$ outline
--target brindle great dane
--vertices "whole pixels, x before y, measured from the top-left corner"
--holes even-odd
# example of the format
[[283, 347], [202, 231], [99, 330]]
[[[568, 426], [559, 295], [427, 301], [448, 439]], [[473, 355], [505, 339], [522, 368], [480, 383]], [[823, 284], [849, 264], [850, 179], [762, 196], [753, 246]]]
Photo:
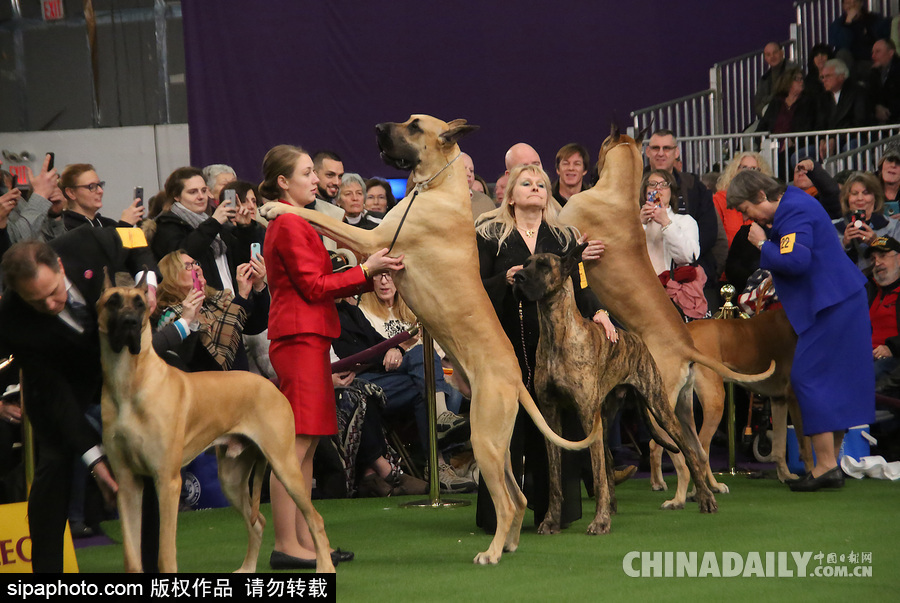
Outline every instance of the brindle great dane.
[[644, 233], [639, 218], [639, 190], [643, 169], [639, 143], [614, 129], [602, 145], [598, 161], [600, 176], [594, 187], [571, 196], [558, 217], [563, 223], [575, 227], [592, 239], [602, 239], [606, 247], [602, 260], [585, 263], [587, 281], [604, 306], [632, 332], [641, 337], [650, 351], [663, 378], [666, 393], [687, 437], [687, 444], [701, 464], [686, 466], [683, 455], [673, 456], [678, 476], [678, 486], [675, 498], [662, 504], [664, 509], [684, 508], [690, 477], [695, 481], [700, 512], [717, 512], [717, 502], [705, 479], [708, 459], [699, 441], [693, 417], [694, 362], [707, 366], [728, 379], [743, 382], [759, 381], [771, 376], [774, 366], [759, 375], [744, 375], [701, 353], [694, 346], [685, 324], [660, 283], [650, 262]]
[[[629, 332], [622, 332], [616, 344], [608, 341], [601, 326], [581, 316], [576, 305], [571, 278], [586, 244], [581, 244], [560, 257], [550, 253], [537, 254], [530, 257], [514, 278], [513, 290], [519, 298], [537, 302], [540, 330], [535, 362], [535, 387], [537, 402], [552, 428], [560, 429], [560, 408], [576, 408], [585, 430], [601, 412], [607, 424], [615, 416], [626, 388], [632, 388], [644, 418], [653, 418], [688, 455], [693, 455], [691, 448], [684, 446], [685, 438], [668, 402], [662, 378], [652, 357], [641, 339]], [[614, 482], [606, 457], [606, 451], [602, 436], [590, 446], [596, 501], [596, 513], [587, 530], [588, 535], [605, 534], [610, 531], [610, 514], [615, 511]], [[560, 449], [547, 443], [550, 480], [550, 503], [538, 533], [559, 533], [562, 496], [560, 474]], [[658, 440], [670, 452], [679, 452], [668, 444]]]
[[382, 158], [390, 165], [409, 172], [417, 188], [389, 212], [374, 230], [364, 230], [316, 212], [279, 203], [268, 203], [260, 211], [267, 220], [287, 211], [302, 216], [324, 235], [366, 256], [384, 248], [391, 248], [393, 255], [403, 255], [405, 268], [394, 276], [394, 282], [407, 304], [446, 352], [471, 386], [471, 442], [480, 472], [492, 496], [497, 518], [497, 531], [488, 549], [475, 556], [475, 564], [496, 564], [504, 551], [513, 552], [518, 546], [521, 526], [527, 503], [512, 473], [509, 445], [519, 403], [523, 406], [543, 434], [555, 444], [570, 449], [582, 449], [595, 440], [603, 426], [599, 417], [587, 439], [573, 444], [551, 431], [524, 385], [513, 347], [503, 330], [481, 281], [469, 191], [457, 139], [476, 128], [459, 119], [448, 123], [426, 115], [413, 115], [405, 123], [383, 123], [375, 127]]
[[306, 519], [316, 547], [316, 572], [335, 572], [322, 519], [314, 508], [295, 453], [294, 421], [290, 404], [273, 383], [257, 375], [243, 371], [185, 373], [166, 364], [153, 350], [146, 287], [108, 287], [97, 303], [103, 374], [102, 409], [104, 447], [119, 485], [117, 504], [122, 524], [125, 571], [141, 572], [140, 542], [143, 475], [153, 478], [159, 499], [159, 571], [176, 572], [176, 525], [181, 484], [180, 469], [209, 447], [216, 446], [220, 484], [229, 501], [242, 514], [250, 541], [240, 572], [255, 572], [265, 521], [259, 510], [260, 492], [267, 459]]

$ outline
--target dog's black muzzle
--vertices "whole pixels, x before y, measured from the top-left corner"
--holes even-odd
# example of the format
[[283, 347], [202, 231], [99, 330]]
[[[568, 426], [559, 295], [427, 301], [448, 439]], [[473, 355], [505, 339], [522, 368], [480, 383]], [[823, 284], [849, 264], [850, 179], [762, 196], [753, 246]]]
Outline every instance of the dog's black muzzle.
[[386, 164], [403, 171], [412, 171], [419, 163], [418, 150], [396, 134], [399, 124], [391, 123], [376, 124], [376, 136], [381, 158]]

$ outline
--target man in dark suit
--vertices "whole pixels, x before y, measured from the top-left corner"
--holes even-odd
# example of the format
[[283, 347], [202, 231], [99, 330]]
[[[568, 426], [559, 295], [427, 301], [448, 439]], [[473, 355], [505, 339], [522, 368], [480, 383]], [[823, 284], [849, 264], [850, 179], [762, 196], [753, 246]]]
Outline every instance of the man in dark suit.
[[63, 572], [63, 538], [70, 496], [73, 460], [78, 457], [86, 464], [108, 502], [113, 500], [118, 487], [102, 452], [101, 437], [85, 419], [85, 409], [100, 402], [102, 377], [95, 305], [102, 292], [105, 267], [111, 274], [127, 270], [133, 274], [157, 266], [138, 229], [85, 228], [76, 229], [57, 238], [50, 244], [34, 240], [17, 243], [5, 253], [1, 266], [8, 292], [0, 300], [0, 355], [12, 354], [22, 371], [25, 410], [34, 428], [38, 452], [38, 462], [28, 504], [28, 516], [32, 542], [32, 563], [34, 572]]
[[868, 87], [871, 106], [871, 120], [873, 124], [893, 124], [900, 123], [900, 59], [896, 54], [896, 48], [893, 41], [889, 39], [882, 39], [875, 42], [872, 49], [872, 69], [869, 76]]

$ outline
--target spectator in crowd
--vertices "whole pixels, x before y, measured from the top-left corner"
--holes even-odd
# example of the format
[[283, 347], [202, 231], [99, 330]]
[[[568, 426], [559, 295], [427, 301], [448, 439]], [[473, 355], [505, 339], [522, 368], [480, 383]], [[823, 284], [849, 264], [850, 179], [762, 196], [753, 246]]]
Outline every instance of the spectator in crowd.
[[468, 154], [463, 152], [460, 159], [465, 167], [473, 215], [473, 219], [477, 219], [482, 214], [488, 211], [495, 209], [495, 205], [489, 196], [483, 192], [475, 191], [473, 187], [475, 183], [475, 172], [474, 163], [472, 159]]
[[206, 212], [208, 204], [208, 188], [201, 171], [193, 167], [183, 167], [175, 170], [165, 181], [165, 193], [172, 203], [172, 208], [156, 217], [156, 232], [150, 245], [154, 253], [159, 259], [173, 251], [182, 250], [200, 264], [206, 279], [213, 289], [235, 291], [234, 278], [236, 264], [233, 259], [229, 245], [234, 243], [229, 222], [235, 219], [238, 209], [236, 205], [220, 204], [210, 216]]
[[843, 214], [840, 202], [841, 187], [823, 167], [812, 159], [808, 158], [802, 160], [794, 167], [792, 186], [799, 188], [819, 201], [832, 220], [840, 219]]
[[886, 145], [879, 163], [879, 169], [878, 176], [883, 188], [886, 202], [896, 202], [900, 201], [900, 143], [893, 142]]
[[900, 242], [891, 237], [880, 237], [865, 251], [873, 265], [872, 278], [868, 285], [869, 315], [872, 326], [872, 353], [875, 366], [875, 381], [897, 368], [900, 356], [900, 332], [897, 327], [900, 323], [900, 259]]
[[366, 191], [365, 209], [369, 213], [370, 219], [375, 219], [379, 221], [396, 203], [390, 184], [385, 180], [381, 178], [373, 177], [365, 181]]
[[[791, 373], [791, 383], [802, 412], [804, 433], [811, 437], [816, 459], [811, 472], [790, 486], [793, 491], [813, 491], [823, 488], [841, 488], [845, 479], [836, 459], [846, 430], [852, 426], [870, 423], [874, 420], [874, 372], [871, 357], [871, 331], [865, 289], [865, 279], [843, 253], [826, 214], [819, 203], [798, 189], [786, 186], [756, 171], [744, 170], [732, 180], [727, 197], [728, 206], [738, 210], [755, 222], [750, 227], [749, 240], [761, 249], [760, 267], [772, 273], [773, 282], [791, 325], [798, 336]], [[763, 226], [770, 227], [768, 235]]]
[[[825, 63], [820, 75], [826, 94], [821, 98], [817, 109], [816, 130], [827, 130], [865, 127], [867, 118], [867, 97], [864, 89], [854, 81], [849, 79], [849, 72], [844, 62], [839, 59], [832, 59]], [[847, 150], [844, 143], [838, 147], [835, 138], [822, 138], [820, 142], [819, 154], [822, 159], [837, 151]]]
[[344, 174], [344, 168], [342, 160], [338, 154], [333, 151], [327, 150], [323, 150], [318, 152], [313, 156], [314, 168], [319, 180], [317, 198], [332, 204], [336, 204], [342, 178]]
[[[337, 433], [337, 421], [329, 355], [331, 339], [339, 335], [340, 325], [333, 299], [359, 293], [365, 287], [371, 287], [369, 276], [388, 270], [402, 270], [402, 258], [387, 258], [387, 248], [374, 253], [358, 266], [341, 273], [332, 273], [332, 262], [319, 236], [305, 219], [287, 213], [269, 224], [264, 249], [272, 299], [269, 321], [270, 358], [279, 380], [279, 387], [291, 403], [294, 413], [297, 457], [307, 484], [311, 484], [313, 456], [320, 437]], [[315, 203], [319, 180], [311, 157], [304, 150], [288, 145], [280, 145], [270, 149], [263, 161], [264, 180], [259, 187], [261, 196], [297, 207], [306, 207]], [[305, 521], [293, 500], [279, 480], [273, 475], [270, 485], [275, 534], [275, 548], [270, 558], [271, 569], [315, 568], [315, 554], [311, 536]], [[354, 554], [338, 549], [331, 556], [336, 561], [350, 561]]]
[[700, 252], [697, 261], [705, 274], [707, 283], [705, 293], [709, 307], [719, 307], [719, 298], [717, 276], [724, 267], [728, 250], [728, 243], [713, 202], [711, 193], [702, 183], [697, 175], [677, 170], [674, 165], [680, 154], [675, 134], [670, 130], [662, 129], [655, 132], [650, 138], [645, 151], [651, 170], [664, 170], [674, 177], [678, 192], [677, 204], [673, 203], [679, 214], [688, 214], [695, 220], [699, 229]]
[[[816, 100], [810, 95], [806, 93], [803, 75], [799, 67], [789, 66], [775, 84], [774, 96], [758, 126], [757, 131], [768, 131], [774, 134], [781, 134], [795, 132], [806, 132], [814, 130], [816, 122]], [[794, 140], [790, 138], [783, 138], [780, 143], [778, 155], [781, 174], [789, 173], [792, 165], [796, 163], [796, 155], [790, 156], [796, 150]]]
[[6, 225], [10, 245], [24, 240], [35, 239], [49, 240], [66, 231], [61, 217], [65, 203], [65, 197], [57, 185], [58, 178], [56, 169], [49, 170], [49, 154], [44, 159], [40, 172], [35, 176], [31, 169], [27, 168], [28, 179], [32, 187], [31, 195], [26, 199], [19, 190], [13, 187], [13, 178], [7, 171], [0, 172], [0, 195], [7, 197], [0, 205], [0, 215], [7, 216]]
[[736, 154], [726, 167], [716, 184], [717, 191], [713, 196], [713, 201], [723, 225], [729, 247], [741, 227], [750, 223], [738, 211], [727, 208], [726, 195], [730, 182], [739, 171], [747, 169], [759, 171], [769, 176], [773, 175], [772, 169], [769, 164], [759, 153], [751, 151], [745, 151]]
[[[532, 302], [519, 302], [512, 293], [513, 277], [538, 247], [544, 252], [562, 253], [577, 241], [574, 233], [557, 221], [558, 205], [552, 198], [550, 178], [538, 165], [520, 164], [511, 168], [503, 204], [476, 227], [476, 232], [482, 281], [498, 315], [501, 325], [514, 347], [526, 387], [533, 392], [533, 369], [539, 334], [537, 306]], [[542, 521], [547, 509], [547, 464], [544, 438], [522, 410], [517, 420], [510, 446], [514, 475], [525, 474], [526, 496], [533, 505], [536, 526]], [[562, 463], [563, 504], [562, 522], [564, 526], [581, 516], [581, 495], [578, 456], [564, 451]], [[576, 299], [581, 313], [603, 325], [608, 338], [614, 341], [619, 337], [592, 291], [581, 286], [577, 271], [573, 276]], [[486, 489], [482, 484], [479, 489], [476, 523], [488, 532], [494, 531], [496, 520]], [[562, 437], [578, 439], [584, 435], [578, 418], [562, 409]], [[583, 255], [584, 260], [599, 259], [602, 253], [604, 243], [591, 240]]]
[[[433, 350], [425, 350], [420, 337], [415, 336], [389, 349], [358, 371], [358, 378], [382, 387], [386, 400], [384, 414], [388, 416], [412, 412], [415, 417], [420, 445], [426, 450], [429, 442], [429, 431], [424, 372], [426, 357], [430, 356], [435, 368], [437, 428], [439, 443], [448, 443], [447, 438], [461, 436], [464, 440], [468, 434], [468, 421], [457, 414], [459, 407], [449, 408], [450, 387], [444, 380], [440, 359]], [[358, 307], [343, 300], [337, 306], [341, 324], [341, 335], [333, 343], [334, 351], [342, 358], [362, 352], [416, 326], [416, 318], [398, 294], [390, 274], [384, 273], [373, 277], [374, 291], [362, 294]], [[442, 492], [467, 492], [475, 489], [475, 484], [470, 479], [457, 475], [445, 460], [442, 452], [438, 450], [438, 471]]]
[[854, 80], [863, 81], [871, 65], [870, 59], [874, 42], [880, 38], [889, 37], [887, 31], [888, 23], [878, 15], [868, 11], [865, 0], [842, 0], [842, 14], [829, 25], [828, 40], [831, 46], [835, 49], [837, 58], [842, 60], [852, 71]]
[[209, 199], [209, 203], [207, 211], [211, 212], [216, 208], [220, 200], [220, 194], [224, 187], [231, 182], [237, 180], [237, 176], [233, 168], [224, 164], [213, 164], [207, 166], [202, 169], [203, 176], [207, 184]]
[[876, 125], [893, 124], [900, 123], [900, 59], [897, 55], [895, 46], [893, 41], [889, 39], [880, 39], [874, 43], [872, 50], [872, 68], [868, 80], [868, 93], [871, 106], [871, 122]]
[[541, 159], [535, 149], [529, 144], [520, 142], [513, 145], [509, 148], [505, 156], [506, 174], [508, 176], [512, 168], [521, 165], [535, 165], [542, 168]]
[[105, 182], [101, 181], [93, 166], [89, 164], [72, 164], [65, 167], [59, 179], [59, 187], [66, 199], [69, 207], [63, 211], [63, 223], [67, 231], [86, 224], [95, 227], [131, 227], [137, 225], [143, 217], [144, 208], [139, 204], [140, 200], [134, 199], [130, 206], [123, 211], [118, 222], [100, 215], [99, 211], [103, 205], [103, 186]]
[[586, 179], [587, 172], [590, 161], [589, 151], [583, 146], [577, 143], [569, 143], [561, 148], [558, 152], [555, 160], [558, 179], [554, 184], [552, 192], [554, 197], [562, 207], [572, 195], [589, 188]]
[[[645, 234], [648, 253], [656, 274], [661, 276], [668, 294], [684, 316], [693, 319], [705, 317], [709, 308], [703, 290], [706, 274], [692, 266], [699, 254], [699, 232], [696, 221], [689, 215], [677, 213], [678, 194], [677, 185], [673, 175], [665, 170], [651, 170], [642, 180], [639, 200], [640, 208], [640, 218]], [[677, 273], [677, 268], [687, 268]]]
[[494, 186], [494, 201], [495, 205], [499, 207], [503, 200], [505, 193], [506, 186], [509, 178], [508, 174], [501, 174], [497, 179]]
[[825, 92], [820, 76], [821, 70], [828, 60], [835, 58], [833, 50], [831, 46], [825, 43], [818, 43], [811, 48], [808, 55], [807, 73], [804, 80], [804, 90], [817, 104], [819, 99]]
[[834, 223], [841, 236], [841, 242], [848, 255], [865, 274], [870, 273], [871, 261], [865, 251], [878, 237], [887, 236], [900, 240], [900, 221], [887, 219], [883, 214], [884, 202], [884, 195], [877, 177], [868, 172], [855, 172], [846, 180], [841, 189], [840, 202], [843, 218]]
[[476, 192], [480, 192], [486, 195], [490, 198], [490, 188], [486, 180], [482, 177], [475, 173], [474, 180], [472, 184], [472, 190]]
[[356, 173], [345, 173], [341, 178], [341, 184], [337, 198], [336, 205], [344, 210], [344, 222], [368, 230], [373, 229], [379, 224], [368, 218], [365, 208], [366, 189], [364, 180]]
[[[253, 334], [261, 332], [267, 327], [269, 302], [265, 279], [265, 263], [260, 257], [237, 267], [237, 292], [217, 290], [208, 286], [201, 265], [181, 249], [165, 255], [158, 263], [162, 278], [158, 291], [158, 308], [155, 317], [159, 329], [182, 318], [187, 304], [190, 314], [196, 315], [196, 322], [189, 324], [190, 334], [175, 351], [190, 371], [231, 370], [250, 370], [242, 338], [243, 333]], [[190, 295], [192, 290], [197, 290], [197, 295]]]
[[255, 243], [260, 245], [260, 251], [264, 243], [266, 229], [258, 219], [258, 208], [260, 196], [256, 185], [242, 180], [234, 180], [225, 185], [219, 193], [218, 203], [223, 200], [225, 191], [234, 190], [236, 197], [236, 212], [232, 227], [229, 228], [230, 238], [231, 260], [236, 266], [251, 262], [251, 245]]
[[785, 59], [785, 51], [778, 42], [769, 42], [764, 48], [764, 61], [769, 67], [763, 74], [758, 82], [754, 99], [754, 109], [757, 117], [763, 117], [767, 106], [776, 94], [775, 88], [778, 80], [788, 67], [797, 67], [794, 63]]

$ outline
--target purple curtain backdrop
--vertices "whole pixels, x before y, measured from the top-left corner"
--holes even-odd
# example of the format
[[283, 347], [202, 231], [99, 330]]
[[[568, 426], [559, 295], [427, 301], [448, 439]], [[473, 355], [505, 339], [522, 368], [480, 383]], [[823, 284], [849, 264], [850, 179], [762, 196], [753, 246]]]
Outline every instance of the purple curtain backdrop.
[[748, 2], [646, 0], [639, 3], [611, 3], [587, 0], [561, 2], [450, 2], [392, 1], [218, 0], [214, 3], [182, 0], [192, 164], [225, 163], [234, 166], [240, 177], [258, 183], [264, 153], [277, 143], [299, 144], [309, 151], [330, 148], [342, 155], [346, 171], [368, 176], [404, 177], [379, 161], [373, 125], [385, 121], [404, 121], [411, 113], [427, 113], [445, 120], [462, 117], [482, 128], [460, 144], [474, 159], [477, 173], [492, 183], [503, 170], [503, 154], [512, 143], [526, 140], [538, 150], [552, 178], [555, 152], [567, 142], [579, 141], [591, 150], [592, 162], [613, 118], [628, 126], [630, 111], [705, 89], [711, 64], [761, 47], [769, 41], [787, 39], [794, 9], [788, 0], [759, 0]]

